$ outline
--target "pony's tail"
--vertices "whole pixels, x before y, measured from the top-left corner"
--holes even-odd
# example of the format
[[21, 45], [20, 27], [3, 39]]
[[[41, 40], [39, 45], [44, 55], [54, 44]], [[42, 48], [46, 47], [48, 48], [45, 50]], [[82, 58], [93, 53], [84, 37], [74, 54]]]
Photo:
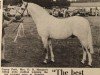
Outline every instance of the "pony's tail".
[[91, 32], [91, 28], [89, 26], [88, 38], [88, 49], [90, 49], [90, 53], [93, 54], [94, 53], [93, 46], [92, 36]]

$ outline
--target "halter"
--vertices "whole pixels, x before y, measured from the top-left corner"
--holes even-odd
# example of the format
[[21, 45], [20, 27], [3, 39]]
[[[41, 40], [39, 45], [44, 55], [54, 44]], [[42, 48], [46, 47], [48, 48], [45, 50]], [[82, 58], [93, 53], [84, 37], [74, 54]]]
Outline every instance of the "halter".
[[22, 13], [20, 13], [23, 18], [23, 15], [26, 9], [27, 9], [28, 3], [28, 1], [26, 5], [24, 3], [25, 7]]

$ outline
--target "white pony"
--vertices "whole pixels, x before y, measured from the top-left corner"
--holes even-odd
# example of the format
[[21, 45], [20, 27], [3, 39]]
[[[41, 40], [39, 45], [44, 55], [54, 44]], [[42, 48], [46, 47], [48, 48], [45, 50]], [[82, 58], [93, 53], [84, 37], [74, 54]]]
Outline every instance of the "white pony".
[[44, 61], [44, 63], [47, 63], [48, 57], [48, 51], [50, 48], [51, 60], [53, 62], [55, 61], [54, 58], [53, 50], [52, 49], [51, 38], [56, 39], [65, 39], [72, 35], [75, 35], [79, 40], [82, 46], [83, 50], [83, 58], [81, 62], [84, 64], [86, 60], [86, 55], [88, 55], [88, 65], [91, 66], [92, 66], [92, 55], [94, 52], [92, 44], [92, 38], [90, 25], [88, 21], [88, 20], [85, 19], [85, 18], [77, 16], [75, 16], [63, 19], [59, 19], [54, 17], [50, 15], [49, 14], [45, 9], [40, 6], [36, 4], [32, 3], [23, 2], [22, 8], [26, 9], [26, 4], [27, 6], [27, 8], [35, 23], [37, 27], [38, 34], [39, 34], [42, 40], [44, 47], [46, 50], [46, 55]]

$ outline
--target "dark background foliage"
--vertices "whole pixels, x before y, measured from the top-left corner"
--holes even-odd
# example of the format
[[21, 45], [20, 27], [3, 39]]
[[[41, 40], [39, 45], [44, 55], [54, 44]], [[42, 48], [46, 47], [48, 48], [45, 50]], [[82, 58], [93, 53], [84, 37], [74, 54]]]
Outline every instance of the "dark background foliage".
[[[23, 0], [27, 2], [32, 2], [44, 7], [49, 8], [51, 8], [53, 6], [57, 6], [62, 7], [66, 6], [66, 7], [70, 6], [70, 2], [66, 0], [57, 0], [56, 2], [52, 0]], [[4, 0], [3, 4], [4, 2], [4, 5], [9, 5], [7, 4], [13, 5], [17, 5], [18, 3], [22, 3], [22, 0]]]

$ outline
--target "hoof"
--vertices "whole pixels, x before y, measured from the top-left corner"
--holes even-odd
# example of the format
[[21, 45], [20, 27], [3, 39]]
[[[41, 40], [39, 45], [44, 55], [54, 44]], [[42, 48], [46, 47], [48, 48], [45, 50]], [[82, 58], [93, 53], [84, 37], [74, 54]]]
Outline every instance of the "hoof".
[[10, 62], [4, 59], [3, 60], [2, 58], [1, 63], [8, 63]]
[[94, 66], [88, 64], [87, 66], [91, 68]]
[[90, 65], [87, 65], [86, 68], [92, 68], [94, 66]]
[[52, 60], [50, 61], [54, 63], [55, 61], [56, 60]]
[[47, 60], [44, 60], [43, 63], [46, 64], [48, 63]]
[[54, 57], [51, 57], [51, 61], [54, 62], [55, 62]]
[[82, 60], [81, 63], [84, 64], [85, 64], [85, 61]]
[[89, 61], [88, 63], [88, 66], [91, 67], [92, 67], [92, 65]]
[[83, 63], [81, 60], [80, 65], [83, 67], [87, 66], [86, 65], [86, 63]]
[[52, 61], [49, 61], [50, 64], [51, 62], [51, 64], [56, 62]]
[[17, 43], [17, 41], [13, 41], [13, 43]]

